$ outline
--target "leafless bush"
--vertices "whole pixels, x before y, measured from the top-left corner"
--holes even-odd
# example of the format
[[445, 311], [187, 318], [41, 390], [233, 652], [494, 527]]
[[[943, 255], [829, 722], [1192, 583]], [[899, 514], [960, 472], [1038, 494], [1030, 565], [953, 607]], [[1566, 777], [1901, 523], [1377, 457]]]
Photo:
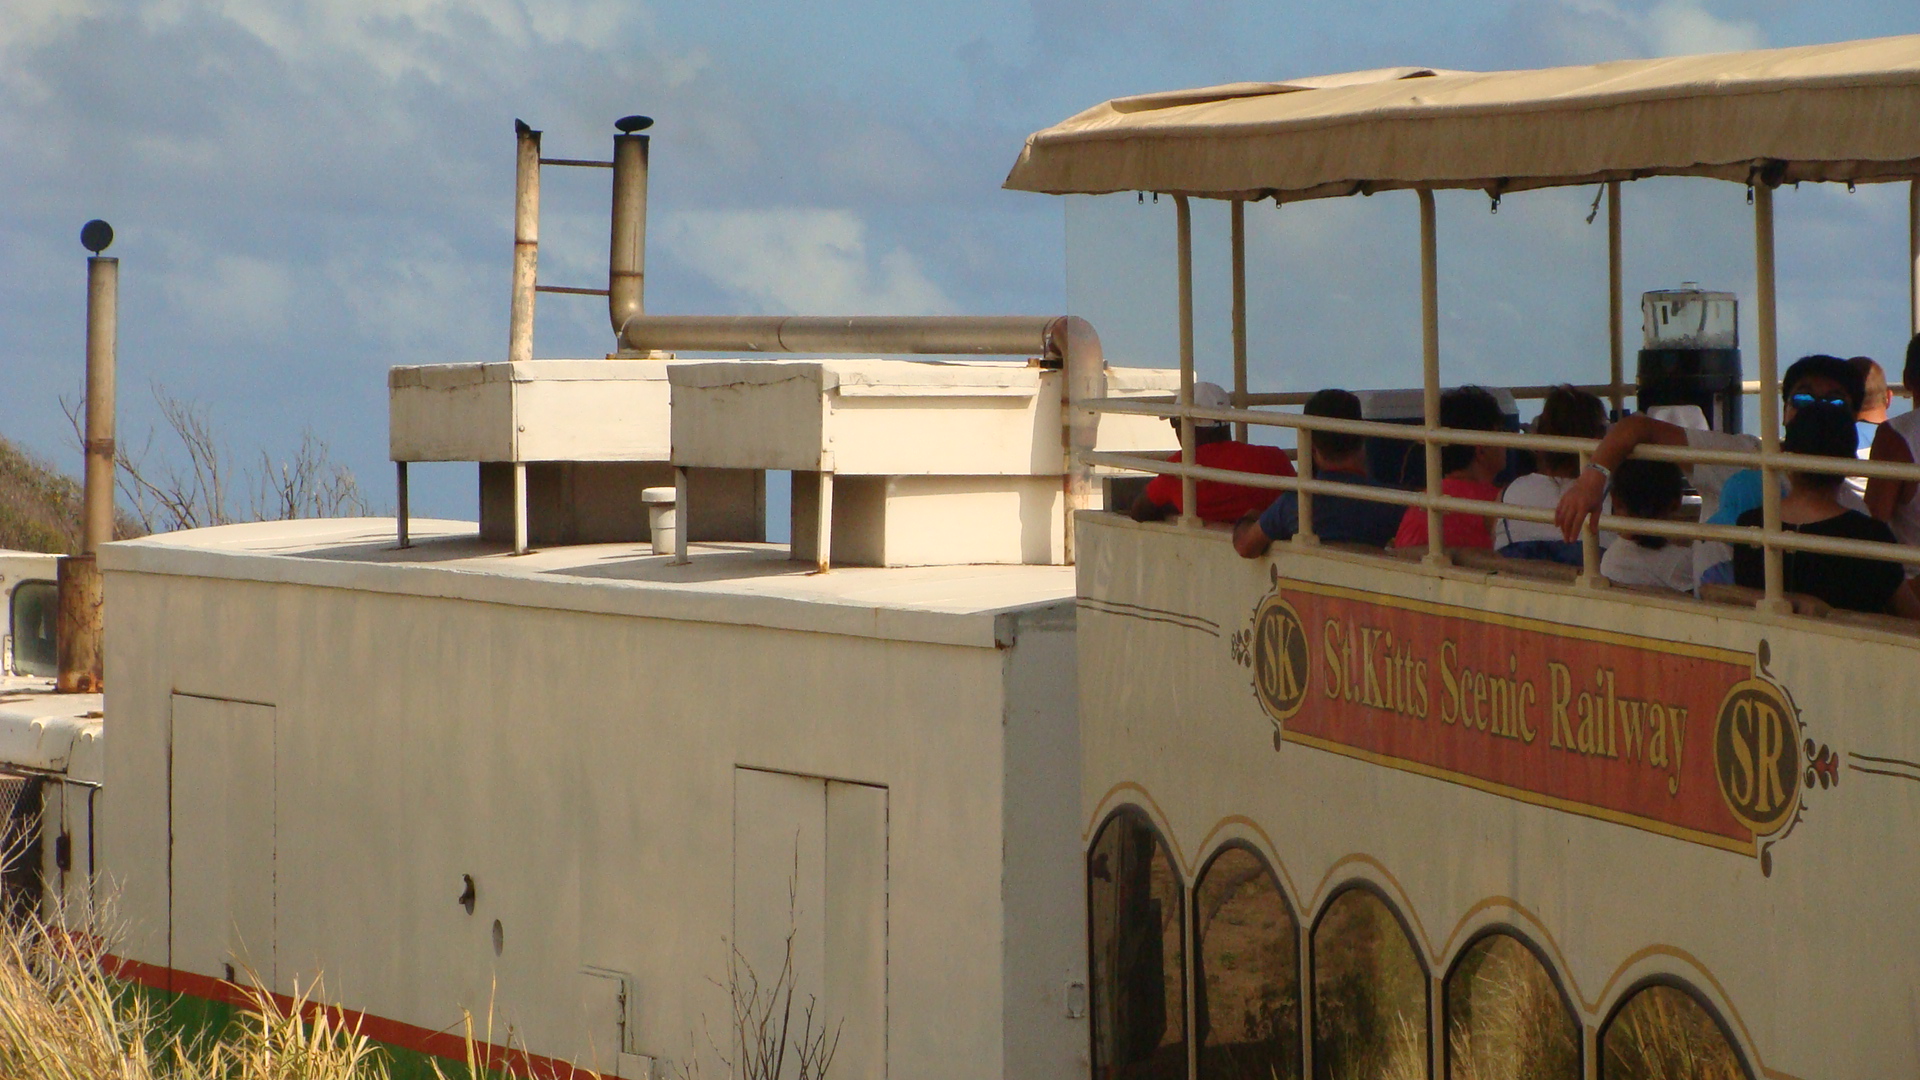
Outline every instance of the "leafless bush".
[[[156, 431], [150, 427], [137, 449], [123, 439], [116, 452], [117, 480], [121, 500], [146, 532], [162, 532], [229, 524], [239, 521], [364, 516], [372, 511], [351, 470], [332, 459], [329, 445], [308, 427], [291, 457], [278, 462], [265, 450], [260, 451], [258, 467], [237, 472], [245, 510], [237, 509], [232, 456], [214, 428], [208, 407], [176, 397], [157, 382], [150, 388], [165, 425], [161, 454], [155, 456]], [[60, 401], [78, 440], [82, 429], [79, 403], [63, 397]]]
[[[823, 1019], [816, 1017], [817, 999], [809, 993], [796, 1019], [794, 1014], [797, 977], [793, 964], [796, 933], [798, 852], [796, 844], [794, 873], [789, 878], [789, 918], [780, 970], [770, 983], [765, 984], [736, 943], [729, 940], [726, 989], [730, 998], [732, 1049], [722, 1048], [709, 1032], [707, 1040], [729, 1076], [738, 1080], [784, 1080], [790, 1062], [793, 1068], [792, 1080], [825, 1080], [838, 1046], [843, 1024], [834, 1024], [830, 1034]], [[696, 1053], [676, 1069], [681, 1080], [701, 1080], [700, 1056]]]

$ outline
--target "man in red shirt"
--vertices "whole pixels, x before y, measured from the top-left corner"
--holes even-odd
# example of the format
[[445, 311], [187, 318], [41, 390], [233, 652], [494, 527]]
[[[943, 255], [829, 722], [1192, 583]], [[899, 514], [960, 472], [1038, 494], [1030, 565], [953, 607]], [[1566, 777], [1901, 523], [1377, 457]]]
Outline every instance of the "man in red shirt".
[[[1243, 472], [1287, 476], [1296, 475], [1293, 463], [1282, 449], [1232, 440], [1230, 425], [1195, 422], [1195, 463], [1201, 466]], [[1263, 511], [1275, 498], [1275, 490], [1204, 480], [1196, 484], [1197, 515], [1205, 522], [1234, 523], [1247, 514]], [[1131, 508], [1131, 516], [1138, 521], [1158, 521], [1181, 513], [1182, 485], [1179, 476], [1159, 475], [1150, 482]], [[1203, 382], [1194, 386], [1194, 405], [1211, 408], [1230, 408], [1230, 397], [1219, 385]], [[1181, 456], [1175, 453], [1168, 460], [1179, 461]], [[1179, 420], [1173, 419], [1173, 426], [1178, 430]]]
[[[1507, 454], [1503, 447], [1448, 444], [1441, 448], [1442, 494], [1458, 498], [1499, 502], [1502, 490], [1492, 482], [1505, 466]], [[1489, 391], [1477, 386], [1463, 386], [1443, 393], [1440, 403], [1440, 426], [1452, 429], [1492, 431], [1503, 428], [1505, 420], [1498, 401]], [[1442, 516], [1442, 540], [1445, 547], [1493, 548], [1493, 518], [1470, 514], [1449, 512]], [[1427, 510], [1417, 507], [1408, 507], [1392, 546], [1396, 548], [1425, 547], [1429, 538]]]

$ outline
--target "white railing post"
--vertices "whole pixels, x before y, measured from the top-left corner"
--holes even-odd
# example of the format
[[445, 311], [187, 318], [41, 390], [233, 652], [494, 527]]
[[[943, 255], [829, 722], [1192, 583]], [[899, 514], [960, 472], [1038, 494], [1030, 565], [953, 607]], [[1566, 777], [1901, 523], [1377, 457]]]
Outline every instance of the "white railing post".
[[[1247, 367], [1245, 212], [1245, 201], [1236, 199], [1231, 202], [1231, 264], [1233, 375], [1232, 406], [1237, 409], [1247, 409], [1248, 376]], [[1234, 424], [1234, 439], [1244, 441], [1248, 438], [1248, 426], [1244, 421]]]
[[[1175, 195], [1178, 259], [1178, 307], [1180, 370], [1179, 403], [1183, 410], [1190, 409], [1194, 399], [1195, 366], [1194, 347], [1191, 221], [1189, 199], [1184, 195]], [[1182, 506], [1179, 521], [1182, 526], [1198, 525], [1196, 481], [1191, 475], [1181, 477]], [[1192, 416], [1182, 414], [1179, 426], [1182, 464], [1191, 467], [1196, 463], [1195, 426]]]
[[1620, 418], [1624, 404], [1624, 377], [1623, 271], [1621, 185], [1620, 181], [1610, 181], [1607, 186], [1608, 202], [1609, 331], [1610, 357], [1610, 396], [1613, 420]]
[[[1440, 397], [1437, 295], [1437, 239], [1434, 195], [1430, 189], [1419, 189], [1423, 380], [1423, 424], [1429, 431], [1440, 427]], [[1428, 552], [1424, 560], [1430, 565], [1441, 566], [1449, 564], [1444, 549], [1443, 512], [1431, 507], [1427, 510], [1428, 530]], [[1441, 447], [1429, 435], [1423, 438], [1426, 478], [1426, 492], [1431, 499], [1442, 495]]]
[[[1773, 188], [1764, 176], [1756, 176], [1753, 188], [1756, 265], [1756, 294], [1761, 437], [1763, 453], [1769, 457], [1780, 452], [1780, 400], [1778, 392]], [[1791, 603], [1784, 598], [1783, 553], [1772, 541], [1781, 532], [1779, 470], [1768, 458], [1761, 461], [1764, 581], [1763, 609], [1777, 613], [1791, 611]]]
[[[1295, 540], [1303, 546], [1316, 546], [1319, 542], [1313, 519], [1313, 492], [1304, 488], [1297, 490], [1297, 518]], [[1314, 437], [1311, 429], [1299, 428], [1297, 432], [1298, 447], [1297, 472], [1300, 477], [1314, 479], [1313, 441]]]

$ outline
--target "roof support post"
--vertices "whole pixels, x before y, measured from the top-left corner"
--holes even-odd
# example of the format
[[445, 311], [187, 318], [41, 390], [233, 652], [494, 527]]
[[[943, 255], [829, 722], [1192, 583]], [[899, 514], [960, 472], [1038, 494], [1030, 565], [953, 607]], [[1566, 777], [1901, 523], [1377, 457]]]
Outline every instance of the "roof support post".
[[1612, 418], [1616, 420], [1622, 415], [1624, 400], [1623, 382], [1624, 368], [1624, 352], [1621, 181], [1608, 181], [1607, 189], [1608, 217], [1609, 327], [1610, 349], [1610, 394]]
[[408, 461], [396, 461], [396, 495], [397, 501], [396, 520], [398, 547], [402, 549], [410, 547], [410, 507]]
[[528, 493], [527, 486], [527, 463], [514, 461], [512, 468], [513, 555], [526, 555], [529, 550]]
[[[1756, 262], [1756, 295], [1761, 437], [1763, 452], [1770, 455], [1780, 452], [1780, 402], [1778, 382], [1775, 276], [1774, 189], [1764, 176], [1754, 178], [1753, 194]], [[1764, 548], [1764, 596], [1758, 606], [1763, 610], [1776, 613], [1790, 613], [1791, 606], [1784, 596], [1782, 550], [1768, 542]], [[1779, 533], [1781, 525], [1780, 510], [1779, 469], [1765, 461], [1761, 466], [1763, 527], [1769, 536]]]
[[[1188, 196], [1176, 194], [1173, 198], [1176, 210], [1178, 277], [1178, 306], [1180, 373], [1178, 403], [1183, 412], [1193, 404], [1195, 376], [1193, 309], [1191, 212]], [[1179, 521], [1182, 526], [1198, 525], [1196, 481], [1191, 475], [1181, 477], [1182, 506]], [[1195, 425], [1191, 416], [1182, 415], [1179, 424], [1182, 464], [1191, 468], [1196, 462]]]
[[[1429, 429], [1440, 427], [1440, 392], [1437, 296], [1437, 230], [1435, 201], [1432, 189], [1422, 188], [1417, 191], [1420, 214], [1420, 238], [1424, 425]], [[1443, 514], [1437, 509], [1426, 510], [1428, 523], [1428, 552], [1424, 560], [1428, 565], [1445, 566], [1449, 561], [1444, 551]], [[1437, 442], [1424, 439], [1426, 493], [1435, 499], [1442, 494], [1441, 448]]]
[[540, 133], [517, 119], [515, 123], [517, 144], [514, 229], [514, 254], [510, 316], [509, 362], [526, 362], [532, 359], [533, 324], [536, 292], [540, 169]]
[[1910, 242], [1909, 265], [1910, 333], [1920, 334], [1920, 180], [1911, 180], [1909, 184], [1909, 238]]
[[[1231, 202], [1231, 247], [1233, 374], [1232, 406], [1237, 409], [1245, 409], [1248, 389], [1246, 308], [1245, 200], [1236, 199]], [[1244, 442], [1248, 437], [1248, 424], [1237, 422], [1234, 426], [1234, 438]]]

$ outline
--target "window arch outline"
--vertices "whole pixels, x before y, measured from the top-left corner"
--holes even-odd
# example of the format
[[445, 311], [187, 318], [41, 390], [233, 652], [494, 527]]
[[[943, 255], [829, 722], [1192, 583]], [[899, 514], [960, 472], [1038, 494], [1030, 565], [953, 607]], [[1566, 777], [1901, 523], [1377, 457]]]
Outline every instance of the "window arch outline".
[[1657, 987], [1666, 987], [1683, 993], [1703, 1009], [1731, 1050], [1746, 1080], [1754, 1080], [1758, 1076], [1751, 1056], [1722, 1011], [1709, 996], [1683, 976], [1662, 972], [1648, 975], [1636, 980], [1620, 993], [1597, 1028], [1594, 1042], [1596, 1058], [1594, 1074], [1606, 1080], [1606, 1040], [1614, 1024], [1629, 1003], [1645, 990]]
[[1201, 1052], [1199, 1000], [1203, 958], [1199, 920], [1199, 895], [1202, 884], [1222, 857], [1233, 851], [1243, 851], [1254, 859], [1273, 887], [1291, 924], [1297, 951], [1303, 948], [1309, 958], [1303, 982], [1301, 956], [1296, 952], [1294, 971], [1297, 999], [1295, 1011], [1296, 1037], [1304, 1044], [1312, 1039], [1311, 959], [1311, 932], [1305, 942], [1301, 942], [1302, 908], [1290, 894], [1274, 860], [1254, 842], [1244, 837], [1231, 836], [1205, 855], [1187, 891], [1186, 933], [1190, 955], [1186, 966], [1188, 984], [1186, 992], [1194, 1022], [1188, 1036], [1197, 1054]]
[[1433, 967], [1405, 914], [1386, 889], [1376, 882], [1364, 877], [1356, 877], [1345, 881], [1328, 892], [1325, 898], [1317, 908], [1308, 931], [1310, 951], [1308, 976], [1318, 976], [1317, 956], [1312, 955], [1311, 945], [1318, 933], [1321, 924], [1334, 903], [1347, 893], [1359, 889], [1370, 893], [1378, 899], [1393, 916], [1408, 944], [1429, 986], [1428, 994], [1430, 998]]
[[1191, 890], [1197, 892], [1200, 883], [1210, 871], [1216, 861], [1230, 850], [1243, 850], [1250, 854], [1258, 861], [1273, 883], [1296, 927], [1300, 926], [1302, 907], [1288, 891], [1285, 878], [1280, 874], [1276, 862], [1254, 842], [1244, 837], [1234, 836], [1225, 840], [1206, 855], [1193, 879]]
[[1197, 878], [1189, 879], [1167, 832], [1146, 807], [1131, 801], [1116, 802], [1092, 832], [1083, 854], [1083, 887], [1088, 989], [1087, 1027], [1089, 1063], [1097, 1063], [1100, 1059], [1094, 964], [1096, 923], [1093, 890], [1090, 886], [1095, 854], [1110, 828], [1123, 819], [1132, 819], [1150, 834], [1171, 869], [1176, 893], [1182, 906], [1179, 922], [1181, 953], [1179, 988], [1181, 995], [1180, 1020], [1184, 1041], [1191, 1045], [1191, 911]]
[[[1342, 897], [1355, 890], [1367, 892], [1377, 899], [1392, 916], [1420, 970], [1423, 1003], [1422, 1022], [1428, 1053], [1423, 1070], [1430, 1077], [1433, 1041], [1445, 1034], [1433, 1032], [1433, 965], [1402, 908], [1379, 882], [1363, 876], [1354, 876], [1328, 890], [1315, 912], [1307, 933], [1306, 985], [1301, 990], [1305, 1001], [1303, 1038], [1311, 1041], [1318, 1026], [1319, 995], [1317, 991], [1321, 969], [1318, 933], [1333, 905]], [[1315, 1070], [1319, 1068], [1316, 1051]]]
[[[1575, 1031], [1576, 1037], [1576, 1060], [1581, 1076], [1585, 1076], [1586, 1056], [1585, 1025], [1565, 978], [1543, 947], [1518, 927], [1506, 922], [1494, 921], [1480, 926], [1460, 944], [1447, 964], [1440, 980], [1440, 1026], [1441, 1076], [1450, 1079], [1453, 1073], [1454, 1057], [1449, 1033], [1452, 1014], [1448, 999], [1454, 977], [1463, 961], [1480, 942], [1495, 936], [1509, 937], [1527, 950], [1546, 972]], [[1630, 994], [1622, 998], [1615, 1011], [1630, 998]]]

